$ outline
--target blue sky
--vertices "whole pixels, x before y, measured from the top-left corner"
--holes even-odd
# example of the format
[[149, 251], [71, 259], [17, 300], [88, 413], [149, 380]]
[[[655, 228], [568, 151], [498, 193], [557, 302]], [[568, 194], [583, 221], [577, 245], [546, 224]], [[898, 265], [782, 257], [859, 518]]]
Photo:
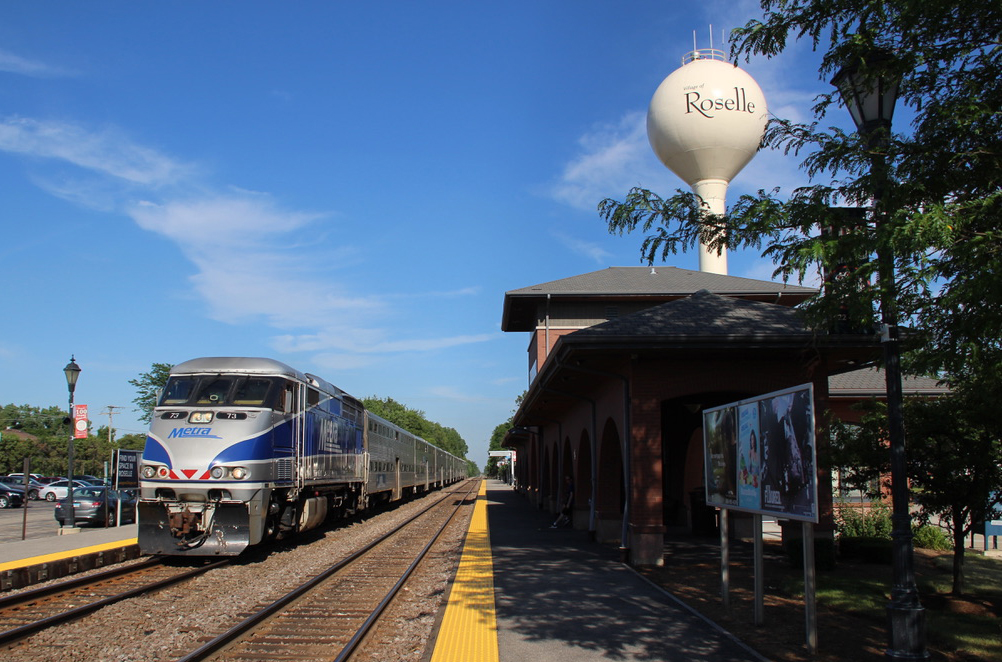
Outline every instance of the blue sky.
[[[527, 335], [500, 332], [503, 292], [612, 266], [638, 266], [641, 235], [611, 236], [594, 208], [603, 197], [623, 197], [633, 185], [667, 194], [686, 186], [657, 161], [646, 140], [645, 115], [652, 93], [692, 46], [709, 47], [709, 25], [717, 36], [759, 14], [756, 2], [601, 2], [272, 2], [72, 3], [44, 1], [0, 3], [0, 259], [5, 320], [0, 329], [0, 404], [66, 405], [62, 368], [73, 354], [82, 368], [76, 402], [89, 404], [94, 424], [107, 424], [100, 412], [116, 405], [115, 428], [140, 433], [129, 382], [156, 362], [173, 363], [200, 356], [269, 356], [323, 377], [358, 397], [391, 397], [460, 432], [481, 467], [493, 427], [507, 419], [527, 382]], [[763, 87], [772, 115], [809, 120], [811, 101], [828, 86], [817, 77], [817, 57], [799, 46], [779, 59], [743, 65]], [[747, 191], [802, 183], [795, 159], [761, 152], [730, 185], [729, 200]], [[773, 267], [754, 254], [731, 254], [731, 275], [768, 279]], [[673, 266], [697, 269], [693, 252], [668, 261]]]

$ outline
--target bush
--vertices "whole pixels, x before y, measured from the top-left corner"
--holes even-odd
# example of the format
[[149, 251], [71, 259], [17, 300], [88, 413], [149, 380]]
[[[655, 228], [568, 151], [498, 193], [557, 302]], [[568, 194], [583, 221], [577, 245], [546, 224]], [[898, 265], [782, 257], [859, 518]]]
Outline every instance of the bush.
[[839, 551], [842, 559], [854, 559], [865, 562], [891, 565], [893, 558], [893, 541], [888, 537], [869, 537], [841, 536], [839, 540]]
[[844, 537], [863, 538], [885, 538], [889, 539], [893, 528], [890, 507], [880, 502], [874, 502], [867, 508], [861, 508], [841, 503], [835, 518], [837, 532], [840, 539]]
[[923, 525], [913, 529], [913, 547], [944, 551], [952, 550], [952, 545], [950, 540], [940, 527], [928, 525]]

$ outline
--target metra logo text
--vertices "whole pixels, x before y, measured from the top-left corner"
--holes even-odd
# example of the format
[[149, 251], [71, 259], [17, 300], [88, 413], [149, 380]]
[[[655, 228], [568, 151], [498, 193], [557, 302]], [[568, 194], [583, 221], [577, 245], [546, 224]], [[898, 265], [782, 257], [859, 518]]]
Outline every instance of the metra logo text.
[[183, 428], [174, 428], [169, 435], [169, 438], [213, 438], [217, 439], [222, 437], [211, 434], [211, 428], [189, 427]]

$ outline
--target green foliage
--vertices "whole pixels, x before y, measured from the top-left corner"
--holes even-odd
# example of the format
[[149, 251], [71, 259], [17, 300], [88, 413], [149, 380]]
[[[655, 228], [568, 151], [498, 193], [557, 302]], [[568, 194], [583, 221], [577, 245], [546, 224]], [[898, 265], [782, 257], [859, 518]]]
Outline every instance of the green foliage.
[[869, 508], [859, 508], [844, 504], [838, 509], [835, 517], [836, 529], [839, 537], [868, 538], [876, 538], [891, 539], [892, 524], [890, 508], [881, 502], [873, 502]]
[[159, 393], [165, 386], [173, 365], [165, 363], [153, 363], [149, 372], [142, 373], [135, 379], [129, 380], [129, 384], [137, 389], [137, 396], [132, 402], [137, 405], [141, 420], [147, 423], [151, 421]]
[[458, 457], [465, 458], [468, 451], [467, 443], [454, 428], [447, 428], [437, 423], [428, 420], [423, 411], [412, 409], [388, 397], [381, 399], [371, 396], [363, 399], [363, 403], [367, 409], [450, 453]]
[[928, 525], [922, 525], [917, 527], [913, 528], [913, 545], [918, 548], [922, 548], [942, 551], [946, 551], [952, 549], [952, 544], [947, 536], [942, 529], [936, 526]]
[[[804, 40], [823, 55], [818, 77], [825, 82], [846, 65], [856, 63], [860, 74], [869, 78], [901, 78], [899, 106], [911, 106], [911, 127], [874, 128], [867, 137], [821, 126], [838, 98], [834, 87], [816, 99], [813, 123], [797, 123], [777, 117], [769, 122], [762, 146], [802, 158], [802, 167], [813, 183], [782, 195], [778, 190], [740, 198], [725, 216], [707, 215], [698, 196], [680, 190], [666, 199], [641, 189], [632, 189], [623, 202], [606, 198], [597, 206], [611, 233], [645, 232], [640, 256], [649, 263], [693, 246], [701, 239], [713, 247], [752, 248], [775, 261], [777, 277], [802, 279], [822, 273], [829, 276], [804, 311], [818, 332], [870, 330], [876, 317], [871, 302], [882, 301], [889, 320], [896, 316], [922, 331], [920, 351], [910, 357], [911, 367], [924, 373], [1002, 375], [1002, 205], [1002, 55], [997, 43], [1002, 12], [1000, 2], [966, 4], [962, 12], [950, 0], [804, 0], [761, 0], [763, 16], [732, 32], [734, 59], [780, 55], [792, 40]], [[860, 208], [853, 215], [832, 207], [846, 204]]]
[[[1002, 498], [1002, 425], [997, 413], [996, 390], [983, 381], [960, 382], [949, 395], [936, 398], [910, 398], [905, 401], [903, 411], [907, 432], [907, 470], [912, 499], [919, 507], [919, 519], [925, 521], [937, 517], [946, 523], [952, 535], [955, 561], [954, 593], [963, 593], [964, 537], [994, 512]], [[864, 414], [858, 426], [836, 426], [831, 443], [833, 466], [842, 467], [844, 479], [858, 486], [865, 485], [889, 473], [890, 456], [886, 446], [887, 432], [886, 409], [883, 403], [869, 402], [862, 407]]]
[[[515, 400], [515, 408], [508, 420], [503, 423], [498, 424], [493, 431], [489, 443], [489, 450], [495, 451], [499, 450], [503, 450], [502, 445], [505, 437], [513, 426], [513, 422], [514, 414], [525, 398], [527, 391], [523, 391]], [[507, 480], [508, 476], [502, 476], [498, 461], [504, 458], [490, 457], [485, 468], [485, 475], [496, 478], [503, 478]], [[510, 473], [510, 467], [506, 470]]]
[[[7, 404], [0, 412], [0, 474], [22, 472], [25, 458], [30, 459], [30, 472], [46, 475], [65, 475], [68, 470], [68, 450], [71, 431], [65, 412], [57, 407], [40, 408], [28, 405]], [[115, 448], [143, 449], [146, 435], [127, 435], [121, 439], [109, 438], [107, 427], [101, 427], [83, 439], [74, 439], [74, 473], [104, 476], [104, 464], [110, 461]]]

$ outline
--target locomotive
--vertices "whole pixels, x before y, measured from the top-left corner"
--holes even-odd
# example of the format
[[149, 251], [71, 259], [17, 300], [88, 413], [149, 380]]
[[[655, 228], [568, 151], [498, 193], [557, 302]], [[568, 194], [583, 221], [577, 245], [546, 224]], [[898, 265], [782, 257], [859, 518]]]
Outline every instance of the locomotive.
[[219, 357], [188, 360], [173, 367], [153, 413], [141, 464], [138, 509], [138, 542], [144, 554], [206, 556], [239, 554], [247, 547], [318, 527], [329, 518], [344, 517], [373, 506], [454, 483], [466, 477], [467, 463], [367, 410], [362, 402], [322, 379], [268, 358]]

